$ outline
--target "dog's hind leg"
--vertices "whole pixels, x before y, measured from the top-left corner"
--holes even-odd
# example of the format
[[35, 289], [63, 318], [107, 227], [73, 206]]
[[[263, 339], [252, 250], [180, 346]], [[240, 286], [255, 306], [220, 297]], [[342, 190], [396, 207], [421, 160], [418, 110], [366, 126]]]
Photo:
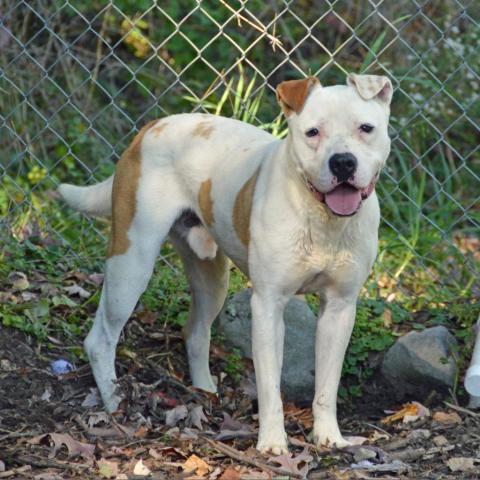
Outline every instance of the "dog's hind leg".
[[188, 357], [191, 379], [194, 386], [209, 391], [216, 392], [216, 386], [211, 377], [209, 366], [210, 329], [213, 322], [223, 306], [227, 294], [229, 275], [229, 262], [227, 258], [219, 249], [213, 259], [200, 259], [190, 247], [186, 238], [174, 229], [170, 236], [171, 240], [182, 259], [191, 290], [191, 303], [188, 322], [184, 330], [184, 335]]
[[[115, 355], [115, 350], [122, 329], [132, 312], [140, 296], [148, 284], [161, 244], [184, 207], [180, 191], [173, 183], [169, 185], [158, 178], [145, 178], [133, 199], [125, 199], [119, 198], [114, 202], [112, 232], [109, 249], [109, 257], [106, 262], [104, 283], [99, 306], [93, 325], [85, 341], [85, 347], [96, 382], [107, 410], [111, 412], [116, 410], [120, 399], [116, 393]], [[136, 207], [130, 220], [124, 218], [132, 201]], [[162, 192], [162, 197], [154, 196], [152, 192]]]

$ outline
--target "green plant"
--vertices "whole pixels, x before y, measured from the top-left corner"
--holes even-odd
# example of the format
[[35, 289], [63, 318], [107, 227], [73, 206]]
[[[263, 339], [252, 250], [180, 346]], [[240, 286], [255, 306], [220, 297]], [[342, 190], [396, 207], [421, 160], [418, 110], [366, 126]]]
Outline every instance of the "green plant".
[[233, 351], [227, 355], [225, 359], [226, 363], [224, 369], [227, 374], [236, 382], [239, 381], [243, 372], [243, 368], [242, 357], [238, 349], [233, 349]]

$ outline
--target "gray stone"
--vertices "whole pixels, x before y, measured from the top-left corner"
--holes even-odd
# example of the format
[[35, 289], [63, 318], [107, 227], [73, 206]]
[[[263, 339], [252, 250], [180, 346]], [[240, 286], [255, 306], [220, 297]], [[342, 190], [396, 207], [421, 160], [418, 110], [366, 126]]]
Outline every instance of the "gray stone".
[[[282, 376], [282, 391], [286, 401], [312, 401], [314, 392], [315, 344], [316, 318], [306, 302], [298, 298], [293, 298], [286, 306], [284, 315], [285, 325], [285, 334], [284, 357]], [[217, 321], [217, 330], [224, 335], [226, 346], [238, 348], [244, 357], [252, 358], [251, 321], [251, 310], [250, 306], [251, 290], [247, 289], [234, 295], [226, 304]]]
[[405, 394], [428, 395], [432, 389], [445, 390], [454, 386], [456, 371], [456, 366], [450, 351], [458, 345], [456, 340], [443, 325], [419, 331], [410, 332], [399, 339], [387, 352], [382, 363], [382, 373], [392, 386], [397, 395], [402, 398]]

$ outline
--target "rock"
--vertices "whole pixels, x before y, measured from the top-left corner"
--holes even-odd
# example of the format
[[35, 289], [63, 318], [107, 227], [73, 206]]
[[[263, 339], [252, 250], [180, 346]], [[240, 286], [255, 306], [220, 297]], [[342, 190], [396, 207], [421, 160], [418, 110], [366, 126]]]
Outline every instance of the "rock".
[[412, 430], [407, 436], [407, 440], [411, 442], [415, 442], [429, 439], [431, 436], [431, 434], [430, 430], [424, 429], [415, 429], [417, 430]]
[[428, 395], [432, 389], [445, 390], [454, 386], [456, 371], [455, 363], [450, 351], [458, 345], [456, 340], [443, 325], [419, 332], [413, 331], [400, 338], [387, 352], [382, 363], [382, 373], [392, 386], [399, 398], [407, 394], [413, 394], [417, 397]]
[[355, 452], [354, 457], [355, 462], [359, 463], [365, 460], [370, 460], [376, 458], [377, 455], [375, 451], [371, 449], [361, 447]]
[[[296, 297], [286, 305], [284, 316], [285, 324], [285, 335], [284, 358], [282, 374], [282, 391], [286, 401], [303, 401], [312, 402], [314, 393], [315, 371], [315, 344], [316, 318], [306, 302]], [[218, 318], [217, 329], [224, 335], [226, 346], [238, 348], [243, 356], [252, 358], [251, 321], [251, 310], [250, 306], [251, 290], [247, 289], [234, 295], [227, 303]]]

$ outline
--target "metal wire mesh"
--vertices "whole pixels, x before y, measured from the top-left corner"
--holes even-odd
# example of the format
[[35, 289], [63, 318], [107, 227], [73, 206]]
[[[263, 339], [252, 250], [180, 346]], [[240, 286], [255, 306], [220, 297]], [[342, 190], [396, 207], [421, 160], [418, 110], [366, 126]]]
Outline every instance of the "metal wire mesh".
[[[281, 80], [315, 74], [325, 84], [342, 82], [349, 71], [387, 74], [395, 84], [392, 125], [393, 152], [380, 187], [384, 232], [396, 232], [397, 239], [410, 253], [415, 268], [420, 268], [446, 282], [446, 275], [457, 275], [456, 282], [468, 281], [452, 267], [460, 262], [472, 276], [478, 273], [478, 244], [474, 241], [480, 222], [478, 201], [480, 189], [479, 158], [479, 8], [475, 1], [332, 1], [186, 0], [179, 2], [117, 0], [113, 2], [47, 1], [11, 1], [0, 5], [0, 108], [1, 130], [0, 173], [4, 187], [0, 197], [2, 213], [12, 225], [27, 211], [33, 210], [61, 241], [70, 241], [64, 228], [52, 221], [51, 210], [38, 208], [36, 195], [49, 191], [61, 181], [88, 183], [104, 179], [136, 130], [150, 119], [182, 111], [202, 110], [237, 116], [268, 129], [281, 131], [273, 89]], [[85, 219], [82, 228], [103, 232], [103, 225]], [[423, 236], [430, 236], [428, 248], [420, 246]], [[393, 277], [404, 274], [401, 261]]]

